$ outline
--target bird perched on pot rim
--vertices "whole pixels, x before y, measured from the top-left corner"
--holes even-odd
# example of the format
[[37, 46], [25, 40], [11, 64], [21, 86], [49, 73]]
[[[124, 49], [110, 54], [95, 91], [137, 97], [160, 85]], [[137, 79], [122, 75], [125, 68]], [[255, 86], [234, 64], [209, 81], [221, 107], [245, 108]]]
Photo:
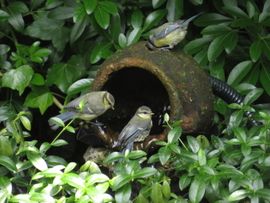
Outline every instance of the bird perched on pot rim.
[[187, 33], [187, 29], [190, 22], [201, 14], [201, 13], [198, 14], [193, 16], [185, 20], [178, 20], [174, 22], [168, 22], [154, 29], [149, 37], [147, 44], [146, 44], [148, 48], [152, 49], [156, 48], [163, 49], [168, 50], [166, 49], [171, 49], [176, 45], [182, 41], [185, 37]]
[[124, 150], [123, 151], [127, 149], [132, 150], [134, 142], [142, 142], [149, 134], [152, 127], [152, 117], [153, 113], [149, 107], [145, 106], [140, 106], [137, 110], [135, 114], [128, 123], [123, 129], [119, 135], [118, 140], [114, 143], [113, 147], [119, 147]]
[[[101, 115], [111, 108], [112, 108], [113, 110], [115, 101], [113, 96], [108, 92], [106, 91], [94, 91], [81, 96], [73, 100], [67, 104], [64, 108], [65, 112], [62, 113], [56, 116], [58, 118], [65, 122], [72, 119], [76, 118], [87, 121], [90, 121]], [[49, 120], [49, 123], [52, 129], [55, 130], [59, 127], [51, 121], [53, 120]]]

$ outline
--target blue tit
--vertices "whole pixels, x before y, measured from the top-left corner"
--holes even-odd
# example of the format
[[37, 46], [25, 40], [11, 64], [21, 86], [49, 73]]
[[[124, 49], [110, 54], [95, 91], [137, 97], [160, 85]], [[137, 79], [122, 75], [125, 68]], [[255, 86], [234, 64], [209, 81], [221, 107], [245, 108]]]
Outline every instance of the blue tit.
[[[105, 91], [94, 91], [81, 96], [73, 100], [67, 104], [64, 108], [64, 112], [56, 116], [58, 118], [65, 122], [69, 120], [78, 118], [79, 119], [86, 121], [90, 121], [96, 118], [106, 112], [110, 108], [114, 109], [114, 105], [115, 101], [114, 98], [109, 92]], [[52, 129], [55, 130], [59, 127], [53, 123], [53, 122], [49, 120], [49, 123]]]
[[152, 116], [153, 114], [150, 108], [146, 106], [142, 106], [137, 109], [137, 110], [135, 114], [128, 123], [123, 129], [119, 135], [118, 140], [114, 143], [113, 147], [120, 147], [124, 151], [127, 149], [132, 150], [134, 142], [142, 142], [149, 134], [152, 127]]
[[186, 20], [178, 20], [174, 22], [169, 22], [162, 25], [153, 30], [151, 35], [149, 37], [147, 44], [146, 44], [148, 48], [153, 49], [155, 48], [167, 50], [167, 49], [171, 49], [176, 45], [182, 41], [185, 37], [187, 33], [187, 29], [190, 22], [201, 14], [201, 13], [198, 14], [194, 16], [193, 16]]

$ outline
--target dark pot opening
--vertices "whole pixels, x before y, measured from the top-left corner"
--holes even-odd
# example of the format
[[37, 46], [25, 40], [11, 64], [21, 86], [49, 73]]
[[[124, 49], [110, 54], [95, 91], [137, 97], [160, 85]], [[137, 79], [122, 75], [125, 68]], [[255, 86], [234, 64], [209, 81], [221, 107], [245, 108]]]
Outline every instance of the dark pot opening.
[[136, 112], [137, 108], [143, 105], [149, 106], [155, 114], [152, 119], [153, 123], [153, 126], [150, 134], [161, 134], [164, 130], [163, 123], [163, 116], [165, 112], [170, 113], [170, 102], [168, 93], [163, 85], [159, 79], [155, 75], [148, 71], [141, 68], [132, 67], [124, 68], [117, 71], [112, 72], [104, 84], [101, 90], [106, 90], [110, 92], [114, 96], [115, 100], [115, 110], [109, 110], [97, 120], [104, 124], [114, 132], [120, 132], [123, 128], [128, 122], [134, 114]]

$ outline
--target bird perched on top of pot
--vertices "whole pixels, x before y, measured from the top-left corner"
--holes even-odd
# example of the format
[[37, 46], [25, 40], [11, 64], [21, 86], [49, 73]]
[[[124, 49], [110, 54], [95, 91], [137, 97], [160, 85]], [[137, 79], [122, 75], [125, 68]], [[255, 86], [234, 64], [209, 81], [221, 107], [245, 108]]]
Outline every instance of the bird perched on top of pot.
[[152, 127], [152, 117], [153, 113], [149, 107], [145, 106], [140, 106], [137, 110], [135, 114], [128, 123], [123, 129], [119, 135], [118, 140], [114, 143], [113, 148], [115, 147], [119, 147], [124, 151], [127, 149], [132, 150], [134, 142], [142, 142], [149, 134]]
[[168, 22], [154, 29], [149, 37], [147, 44], [146, 44], [149, 49], [156, 49], [154, 48], [165, 50], [171, 49], [176, 45], [182, 41], [185, 37], [187, 33], [187, 29], [190, 22], [201, 14], [201, 13], [198, 14], [193, 16], [185, 20], [178, 20], [174, 22]]
[[[87, 121], [90, 121], [96, 118], [104, 113], [109, 109], [112, 108], [113, 110], [115, 101], [113, 95], [106, 91], [95, 91], [88, 93], [77, 98], [68, 103], [64, 108], [65, 112], [62, 113], [56, 116], [58, 118], [65, 122], [72, 119], [79, 119]], [[55, 130], [59, 127], [51, 120], [48, 120], [50, 125], [53, 130]]]

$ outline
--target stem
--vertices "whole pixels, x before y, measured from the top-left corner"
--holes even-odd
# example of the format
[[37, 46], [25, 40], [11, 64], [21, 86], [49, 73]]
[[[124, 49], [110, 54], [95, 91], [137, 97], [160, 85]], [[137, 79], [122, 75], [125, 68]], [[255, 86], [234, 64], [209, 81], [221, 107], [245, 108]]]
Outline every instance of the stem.
[[56, 106], [60, 109], [63, 109], [63, 106], [56, 97], [53, 96], [53, 101]]
[[70, 126], [75, 119], [73, 119], [61, 130], [50, 144], [52, 145], [60, 136], [67, 128], [69, 126]]
[[182, 144], [184, 148], [188, 151], [188, 149], [185, 145], [181, 139], [180, 137], [179, 140], [181, 144]]

